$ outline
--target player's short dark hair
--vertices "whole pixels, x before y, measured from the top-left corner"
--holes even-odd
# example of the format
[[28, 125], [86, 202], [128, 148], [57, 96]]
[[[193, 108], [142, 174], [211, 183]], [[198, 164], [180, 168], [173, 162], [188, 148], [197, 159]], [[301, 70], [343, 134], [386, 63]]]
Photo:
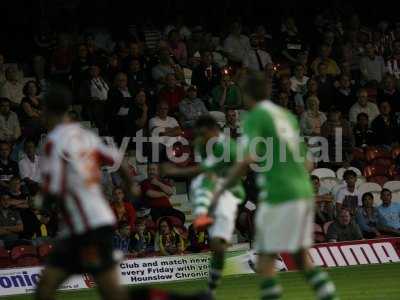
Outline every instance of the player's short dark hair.
[[248, 95], [251, 99], [256, 101], [265, 100], [267, 97], [267, 81], [264, 73], [256, 72], [252, 72], [247, 76], [246, 77], [243, 86], [243, 90], [246, 95]]
[[343, 175], [343, 179], [345, 179], [349, 177], [350, 176], [358, 177], [357, 176], [357, 174], [352, 170], [346, 170]]
[[196, 120], [195, 127], [195, 128], [199, 129], [200, 128], [214, 129], [218, 128], [219, 130], [219, 126], [216, 120], [212, 116], [208, 115], [205, 115], [200, 117]]
[[47, 111], [54, 114], [58, 115], [62, 115], [66, 113], [72, 103], [72, 94], [70, 90], [66, 86], [59, 84], [52, 84], [48, 91], [45, 95], [44, 100], [44, 105]]

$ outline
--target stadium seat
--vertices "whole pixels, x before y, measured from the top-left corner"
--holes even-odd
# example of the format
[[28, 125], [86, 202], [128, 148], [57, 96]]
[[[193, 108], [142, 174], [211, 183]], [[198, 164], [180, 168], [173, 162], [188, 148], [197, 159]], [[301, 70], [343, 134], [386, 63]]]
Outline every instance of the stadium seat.
[[394, 162], [392, 158], [386, 157], [381, 157], [374, 160], [372, 165], [376, 165], [383, 166], [387, 168], [389, 168]]
[[380, 193], [380, 192], [382, 189], [381, 185], [378, 184], [374, 182], [366, 182], [362, 184], [358, 187], [358, 189], [363, 196], [364, 193], [371, 192], [376, 192]]
[[381, 148], [373, 147], [369, 147], [365, 149], [366, 160], [370, 162], [376, 159], [381, 158], [391, 158], [391, 154], [386, 150]]
[[12, 260], [11, 260], [9, 251], [6, 249], [0, 247], [0, 268], [8, 268], [13, 266]]
[[389, 168], [381, 165], [377, 165], [373, 164], [375, 165], [369, 165], [365, 167], [363, 171], [363, 175], [367, 178], [367, 181], [370, 177], [379, 176], [384, 176], [388, 175], [389, 171]]
[[389, 189], [389, 190], [393, 192], [398, 191], [400, 191], [400, 181], [396, 180], [394, 181], [389, 181], [385, 182], [385, 185], [384, 183], [383, 188]]
[[336, 171], [336, 175], [339, 180], [342, 180], [343, 179], [343, 175], [346, 170], [350, 170], [354, 171], [357, 175], [357, 176], [361, 176], [362, 174], [362, 172], [357, 168], [353, 167], [343, 168], [344, 167], [340, 168]]
[[226, 120], [225, 118], [225, 114], [223, 112], [219, 111], [210, 111], [209, 113], [211, 117], [212, 117], [218, 122], [221, 127], [224, 125], [225, 125]]
[[34, 266], [39, 265], [39, 260], [37, 256], [37, 251], [35, 247], [33, 246], [25, 245], [23, 246], [18, 246], [14, 247], [11, 251], [11, 259], [17, 264], [15, 265], [19, 267]]
[[325, 188], [330, 191], [336, 186], [339, 184], [339, 180], [336, 178], [330, 177], [326, 177], [328, 178], [322, 178], [320, 181], [321, 186]]
[[318, 169], [314, 169], [311, 174], [319, 177], [320, 179], [325, 178], [336, 178], [336, 175], [334, 171], [330, 169], [326, 168], [316, 168]]
[[361, 148], [353, 148], [352, 153], [352, 159], [355, 161], [365, 161], [366, 159], [365, 153], [363, 149]]
[[358, 187], [363, 183], [367, 181], [367, 179], [363, 176], [358, 176], [356, 182], [356, 187]]
[[400, 203], [400, 190], [398, 190], [393, 192], [392, 193], [392, 202]]
[[387, 182], [389, 181], [388, 177], [384, 176], [373, 176], [375, 177], [371, 177], [367, 180], [370, 182], [374, 182], [380, 185], [381, 186], [382, 186]]
[[372, 192], [373, 198], [373, 206], [375, 207], [379, 207], [377, 206], [381, 205], [382, 202], [380, 196], [380, 192], [374, 191]]
[[42, 244], [44, 245], [40, 245], [37, 250], [38, 252], [38, 256], [41, 261], [43, 261], [49, 254], [53, 249], [53, 245], [49, 244]]

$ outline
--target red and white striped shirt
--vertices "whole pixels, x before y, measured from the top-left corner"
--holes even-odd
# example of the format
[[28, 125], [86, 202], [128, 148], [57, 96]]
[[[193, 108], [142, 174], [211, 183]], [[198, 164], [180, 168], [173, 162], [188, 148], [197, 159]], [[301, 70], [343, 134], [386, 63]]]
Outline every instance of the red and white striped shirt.
[[97, 135], [83, 128], [77, 123], [60, 124], [49, 133], [44, 149], [42, 172], [44, 193], [48, 193], [60, 197], [61, 201], [60, 205], [62, 214], [60, 230], [60, 236], [68, 236], [80, 234], [104, 226], [115, 224], [115, 216], [103, 194], [100, 183], [102, 165], [111, 165], [120, 163], [122, 158], [118, 150], [105, 145]]

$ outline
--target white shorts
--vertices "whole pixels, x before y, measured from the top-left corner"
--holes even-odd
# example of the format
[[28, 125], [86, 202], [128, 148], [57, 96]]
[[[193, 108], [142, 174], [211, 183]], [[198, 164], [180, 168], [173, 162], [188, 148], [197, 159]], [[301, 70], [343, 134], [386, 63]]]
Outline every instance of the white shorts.
[[233, 195], [230, 191], [225, 191], [221, 196], [217, 205], [213, 213], [214, 222], [211, 226], [209, 230], [209, 234], [211, 238], [218, 238], [222, 239], [227, 242], [231, 241], [233, 233], [235, 229], [235, 223], [239, 204], [241, 200]]
[[268, 203], [259, 203], [258, 210], [256, 214], [256, 227], [255, 248], [258, 253], [271, 254], [283, 252], [294, 253], [302, 249], [309, 248], [313, 243], [314, 204], [312, 200], [295, 200], [285, 203], [272, 205]]

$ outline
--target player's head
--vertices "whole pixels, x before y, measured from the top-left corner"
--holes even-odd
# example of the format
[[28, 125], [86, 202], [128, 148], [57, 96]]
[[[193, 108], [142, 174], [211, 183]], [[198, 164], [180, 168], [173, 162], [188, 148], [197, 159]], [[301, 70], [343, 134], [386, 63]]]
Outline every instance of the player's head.
[[343, 179], [344, 179], [348, 187], [353, 188], [351, 187], [355, 187], [355, 184], [357, 180], [357, 174], [352, 170], [346, 170], [343, 175]]
[[205, 144], [211, 138], [219, 135], [220, 129], [220, 128], [217, 122], [213, 117], [208, 115], [205, 115], [198, 118], [194, 126], [195, 130], [194, 135], [195, 133], [195, 138], [197, 143]]
[[53, 84], [50, 88], [46, 94], [44, 98], [44, 105], [45, 119], [50, 118], [57, 118], [61, 120], [63, 119], [69, 109], [72, 102], [72, 95], [69, 89], [63, 85], [57, 84]]
[[244, 103], [246, 106], [251, 108], [254, 104], [267, 98], [268, 92], [267, 87], [268, 89], [267, 81], [264, 73], [257, 72], [249, 73], [245, 79], [243, 86], [244, 96]]

